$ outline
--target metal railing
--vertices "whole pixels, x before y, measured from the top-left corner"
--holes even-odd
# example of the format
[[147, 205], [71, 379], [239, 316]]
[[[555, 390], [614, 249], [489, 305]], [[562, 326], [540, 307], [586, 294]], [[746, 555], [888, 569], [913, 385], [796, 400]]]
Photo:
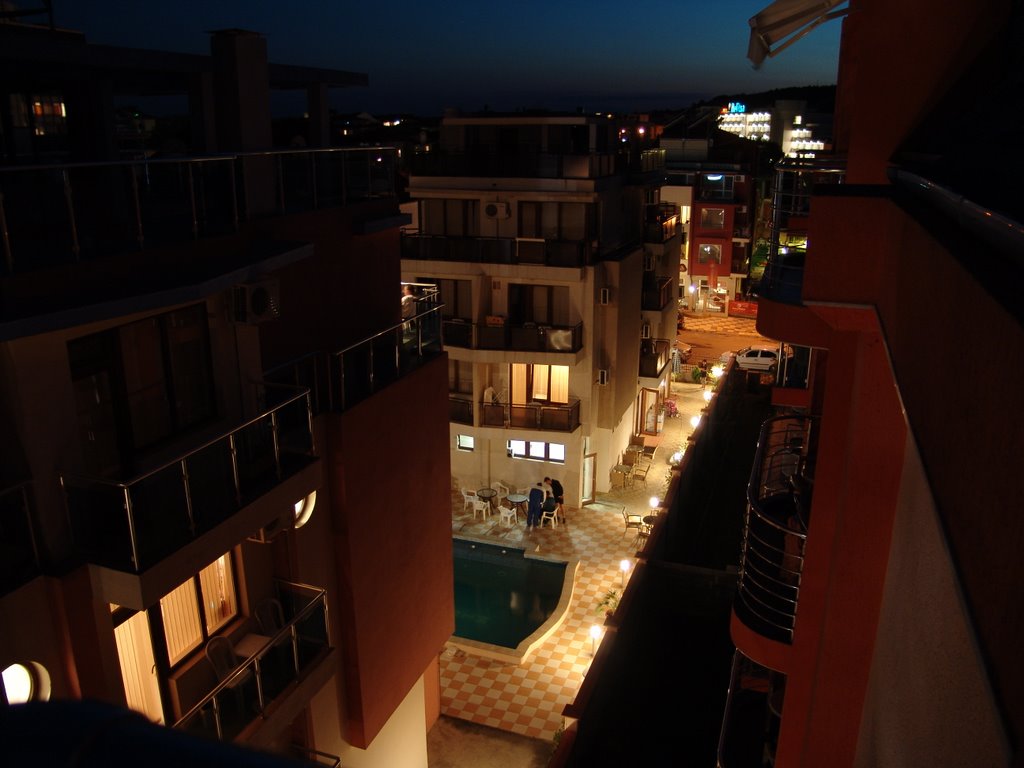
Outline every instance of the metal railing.
[[324, 651], [330, 647], [326, 595], [324, 590], [309, 586], [278, 581], [278, 597], [287, 618], [284, 626], [268, 639], [263, 647], [244, 661], [177, 721], [173, 727], [194, 735], [226, 741], [233, 740], [251, 723], [266, 712], [267, 705], [286, 692], [289, 686], [300, 680], [323, 659]]
[[32, 510], [30, 481], [24, 481], [0, 491], [0, 583], [0, 595], [5, 594], [24, 584], [41, 573], [41, 566]]
[[572, 432], [580, 425], [580, 401], [572, 398], [568, 404], [544, 403], [510, 404], [506, 403], [481, 403], [481, 426]]
[[403, 259], [498, 264], [528, 264], [572, 268], [586, 266], [593, 263], [597, 250], [596, 244], [586, 240], [548, 240], [537, 238], [514, 238], [431, 235], [404, 229], [401, 234], [401, 250]]
[[222, 522], [309, 462], [315, 453], [312, 426], [312, 411], [308, 389], [291, 395], [256, 416], [156, 468], [127, 480], [60, 474], [75, 547], [91, 562], [130, 572], [141, 572]]
[[184, 158], [164, 158], [55, 165], [15, 166], [0, 168], [0, 243], [7, 273], [25, 272], [235, 233], [243, 221], [344, 204], [354, 200], [394, 196], [398, 151], [392, 148], [290, 150]]
[[469, 322], [457, 319], [446, 319], [443, 324], [443, 345], [470, 349], [491, 350], [555, 352], [576, 352], [583, 348], [583, 322], [570, 326], [551, 326], [529, 323], [513, 325], [503, 322], [499, 324]]
[[641, 296], [641, 310], [646, 311], [660, 311], [664, 309], [675, 301], [676, 285], [677, 281], [670, 277], [657, 277], [650, 286], [645, 282]]
[[461, 396], [453, 394], [449, 394], [449, 422], [458, 423], [471, 426], [474, 422], [473, 409], [473, 402], [470, 395], [465, 395]]
[[767, 262], [758, 289], [761, 295], [782, 303], [801, 304], [806, 246], [781, 245], [781, 233], [794, 231], [806, 233], [806, 219], [810, 214], [811, 198], [816, 188], [822, 185], [842, 184], [845, 178], [845, 164], [839, 159], [825, 159], [820, 161], [804, 160], [791, 160], [777, 165], [773, 186], [772, 231]]
[[659, 378], [671, 359], [672, 343], [666, 339], [649, 339], [642, 342], [639, 358], [638, 376], [648, 378]]
[[364, 400], [418, 368], [423, 362], [438, 356], [443, 352], [441, 333], [441, 312], [443, 305], [438, 304], [341, 350], [329, 353], [327, 357], [331, 410], [343, 411]]
[[717, 750], [717, 768], [761, 768], [766, 765], [773, 765], [781, 723], [781, 716], [786, 684], [786, 676], [763, 666], [736, 650], [733, 657], [729, 685]]
[[752, 629], [781, 642], [791, 642], [795, 625], [807, 534], [810, 480], [807, 474], [814, 458], [810, 456], [813, 420], [803, 417], [783, 416], [770, 419], [762, 426], [747, 491], [748, 501], [742, 538], [742, 551], [735, 608], [738, 617]]

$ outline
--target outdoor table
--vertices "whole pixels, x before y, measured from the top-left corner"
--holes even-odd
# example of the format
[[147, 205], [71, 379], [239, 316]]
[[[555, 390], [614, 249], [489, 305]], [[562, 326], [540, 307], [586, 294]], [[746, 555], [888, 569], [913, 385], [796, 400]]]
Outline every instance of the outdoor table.
[[494, 505], [493, 498], [497, 495], [497, 491], [489, 487], [477, 489], [476, 493], [479, 498], [487, 502], [492, 508]]
[[506, 497], [510, 503], [516, 505], [523, 514], [526, 515], [526, 510], [524, 506], [528, 501], [528, 496], [517, 493], [511, 493]]
[[632, 470], [632, 466], [623, 464], [617, 464], [612, 469], [613, 472], [618, 473], [622, 476], [622, 482], [620, 487], [626, 487], [628, 481], [631, 475]]

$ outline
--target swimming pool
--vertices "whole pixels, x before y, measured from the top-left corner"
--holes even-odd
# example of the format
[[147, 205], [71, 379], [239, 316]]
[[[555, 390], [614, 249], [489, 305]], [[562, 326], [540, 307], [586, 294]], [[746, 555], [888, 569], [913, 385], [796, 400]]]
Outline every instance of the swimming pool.
[[469, 539], [453, 538], [455, 613], [456, 626], [452, 644], [469, 652], [518, 663], [559, 626], [567, 611], [578, 561], [569, 562], [526, 555], [524, 549], [497, 545]]

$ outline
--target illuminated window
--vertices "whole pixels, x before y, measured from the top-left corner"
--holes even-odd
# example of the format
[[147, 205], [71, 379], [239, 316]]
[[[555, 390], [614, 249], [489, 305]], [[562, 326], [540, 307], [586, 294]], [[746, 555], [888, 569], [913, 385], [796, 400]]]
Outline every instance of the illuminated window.
[[702, 264], [712, 262], [721, 264], [721, 246], [712, 244], [701, 244], [698, 250], [698, 261]]
[[[161, 599], [160, 605], [169, 662], [172, 666], [182, 660], [212, 634], [237, 615], [237, 606], [231, 555], [226, 553]], [[198, 609], [201, 603], [204, 610]]]
[[512, 458], [527, 459], [557, 463], [565, 463], [565, 446], [561, 444], [537, 441], [509, 440], [507, 444], [507, 455]]
[[456, 447], [458, 450], [469, 451], [473, 451], [475, 447], [475, 441], [473, 437], [468, 435], [456, 435]]

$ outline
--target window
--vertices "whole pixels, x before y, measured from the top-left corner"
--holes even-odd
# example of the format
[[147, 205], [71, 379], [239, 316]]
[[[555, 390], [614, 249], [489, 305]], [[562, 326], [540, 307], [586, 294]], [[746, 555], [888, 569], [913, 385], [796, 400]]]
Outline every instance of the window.
[[700, 224], [702, 229], [724, 229], [725, 225], [725, 210], [721, 208], [703, 208], [701, 211], [701, 219]]
[[560, 365], [549, 365], [511, 364], [512, 404], [524, 404], [531, 401], [568, 404], [568, 389], [569, 367]]
[[433, 282], [438, 286], [439, 296], [439, 302], [443, 305], [441, 310], [442, 316], [446, 319], [458, 318], [467, 320], [472, 318], [471, 285], [470, 280], [436, 279], [421, 278], [421, 282]]
[[512, 458], [525, 459], [530, 459], [555, 463], [565, 463], [565, 446], [561, 444], [537, 441], [509, 440], [507, 444], [507, 455]]
[[698, 261], [702, 264], [712, 262], [721, 264], [721, 245], [701, 244], [698, 250]]
[[238, 614], [231, 556], [226, 553], [197, 574], [163, 597], [160, 601], [169, 665], [175, 665]]
[[508, 310], [510, 322], [517, 325], [527, 322], [532, 322], [543, 325], [567, 326], [569, 324], [568, 311], [570, 300], [568, 286], [532, 285], [509, 283], [508, 288]]
[[479, 234], [479, 200], [446, 199], [430, 199], [421, 201], [421, 231], [426, 234], [453, 236], [475, 236]]
[[467, 361], [462, 361], [449, 358], [448, 365], [449, 382], [448, 380], [449, 392], [463, 394], [471, 394], [473, 382], [472, 375], [472, 363]]
[[462, 434], [456, 436], [456, 449], [464, 451], [473, 451], [475, 447], [475, 441], [474, 437], [467, 435], [460, 435]]
[[732, 199], [734, 188], [734, 180], [733, 175], [718, 173], [708, 173], [701, 176], [701, 197], [704, 199]]
[[525, 238], [539, 238], [547, 240], [564, 241], [589, 240], [594, 229], [593, 222], [593, 206], [583, 203], [570, 203], [523, 201], [519, 204], [519, 236]]

